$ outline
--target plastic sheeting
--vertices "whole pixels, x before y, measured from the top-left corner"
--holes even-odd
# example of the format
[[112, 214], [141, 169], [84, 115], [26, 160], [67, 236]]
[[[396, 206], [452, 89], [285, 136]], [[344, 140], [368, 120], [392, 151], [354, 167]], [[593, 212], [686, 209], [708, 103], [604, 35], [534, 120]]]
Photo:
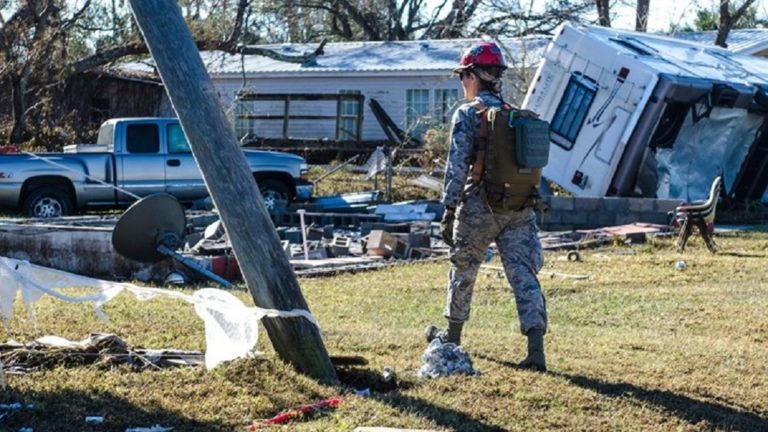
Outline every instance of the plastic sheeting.
[[[124, 291], [134, 294], [138, 300], [145, 301], [159, 296], [178, 299], [194, 305], [195, 311], [205, 323], [206, 350], [205, 359], [206, 367], [210, 370], [222, 362], [245, 356], [258, 342], [258, 321], [265, 317], [303, 317], [318, 326], [316, 319], [306, 310], [295, 309], [290, 311], [281, 311], [256, 307], [246, 307], [238, 298], [226, 291], [210, 288], [196, 290], [192, 296], [170, 290], [141, 287], [133, 284], [113, 282], [81, 276], [32, 264], [26, 261], [0, 257], [0, 316], [7, 321], [13, 319], [13, 303], [19, 292], [31, 318], [35, 319], [31, 305], [46, 294], [67, 302], [93, 302], [96, 314], [103, 320], [108, 321], [102, 310], [102, 306]], [[63, 294], [57, 290], [76, 287], [93, 288], [97, 292], [84, 296], [70, 296]]]
[[657, 197], [661, 199], [680, 199], [688, 202], [707, 199], [713, 180], [722, 173], [725, 181], [725, 190], [729, 191], [754, 140], [758, 129], [764, 120], [762, 116], [751, 114], [742, 109], [714, 108], [709, 116], [694, 124], [689, 112], [672, 149], [658, 149], [656, 153], [658, 178]]
[[474, 369], [472, 362], [469, 356], [463, 348], [453, 343], [442, 343], [440, 338], [435, 338], [430, 343], [422, 356], [423, 364], [416, 374], [420, 378], [434, 378], [456, 374], [479, 375], [478, 371]]

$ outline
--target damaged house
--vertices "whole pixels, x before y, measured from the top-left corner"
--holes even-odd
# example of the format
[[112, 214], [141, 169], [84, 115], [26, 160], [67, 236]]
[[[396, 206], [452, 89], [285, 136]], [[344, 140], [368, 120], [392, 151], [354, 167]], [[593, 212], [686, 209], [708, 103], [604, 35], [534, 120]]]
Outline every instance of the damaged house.
[[[743, 55], [718, 47], [657, 35], [599, 27], [564, 24], [548, 47], [523, 105], [539, 113], [551, 123], [551, 154], [544, 175], [577, 196], [638, 196], [691, 201], [706, 197], [715, 176], [723, 176], [726, 195], [735, 202], [764, 200], [768, 177], [768, 59], [759, 56]], [[761, 54], [758, 46], [752, 53]]]
[[[327, 43], [323, 48], [323, 54], [304, 64], [281, 61], [258, 55], [235, 55], [207, 50], [201, 54], [225, 108], [233, 119], [238, 138], [311, 139], [330, 141], [379, 141], [388, 139], [368, 103], [374, 98], [398, 127], [417, 137], [428, 127], [448, 123], [461, 95], [460, 82], [452, 75], [462, 51], [478, 40], [471, 39], [443, 40]], [[511, 101], [521, 101], [525, 90], [525, 84], [532, 75], [550, 38], [539, 36], [526, 38], [505, 39], [501, 41], [510, 66], [506, 96]], [[277, 44], [258, 46], [286, 56], [296, 57], [315, 50], [318, 44]], [[151, 61], [121, 65], [122, 70], [152, 71]]]

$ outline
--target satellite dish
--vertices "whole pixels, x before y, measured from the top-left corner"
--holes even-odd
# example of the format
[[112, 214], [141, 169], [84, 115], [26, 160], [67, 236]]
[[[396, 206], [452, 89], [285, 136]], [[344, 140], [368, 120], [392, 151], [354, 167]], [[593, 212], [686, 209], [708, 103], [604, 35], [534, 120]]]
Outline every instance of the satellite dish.
[[131, 205], [119, 219], [113, 231], [112, 244], [116, 251], [127, 258], [137, 261], [151, 263], [157, 262], [170, 257], [225, 287], [229, 289], [233, 286], [230, 282], [205, 269], [193, 260], [175, 251], [182, 245], [186, 219], [184, 209], [175, 197], [166, 193], [158, 193], [143, 198]]
[[146, 197], [136, 202], [128, 208], [118, 221], [113, 231], [112, 240], [113, 247], [122, 255], [130, 259], [141, 262], [152, 263], [168, 258], [168, 255], [158, 250], [161, 245], [173, 250], [177, 249], [182, 244], [183, 234], [186, 224], [186, 219], [183, 207], [174, 196], [166, 193], [158, 193]]

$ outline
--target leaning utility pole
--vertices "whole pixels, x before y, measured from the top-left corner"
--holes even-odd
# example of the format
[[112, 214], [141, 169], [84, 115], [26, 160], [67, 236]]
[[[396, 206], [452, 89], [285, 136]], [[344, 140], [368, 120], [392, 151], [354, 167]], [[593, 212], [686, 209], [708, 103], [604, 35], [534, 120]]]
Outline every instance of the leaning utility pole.
[[[239, 146], [189, 30], [182, 17], [180, 9], [175, 0], [130, 0], [132, 11], [146, 42], [203, 176], [209, 192], [218, 210], [247, 285], [256, 305], [263, 308], [283, 310], [299, 309], [308, 310], [308, 306], [302, 294], [296, 277], [284, 252], [245, 158]], [[318, 327], [303, 318], [264, 318], [263, 323], [278, 355], [304, 373], [325, 383], [338, 384], [338, 379], [323, 342]]]

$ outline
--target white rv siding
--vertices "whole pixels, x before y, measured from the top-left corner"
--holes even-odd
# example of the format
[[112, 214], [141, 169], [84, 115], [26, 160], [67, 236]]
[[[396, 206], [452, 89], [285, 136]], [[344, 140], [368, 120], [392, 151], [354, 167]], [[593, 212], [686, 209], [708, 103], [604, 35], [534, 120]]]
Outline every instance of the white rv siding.
[[[645, 65], [627, 56], [618, 56], [614, 48], [594, 39], [589, 38], [567, 26], [564, 33], [550, 45], [545, 55], [545, 60], [534, 78], [535, 85], [530, 87], [523, 106], [538, 113], [556, 129], [555, 115], [564, 98], [572, 76], [578, 74], [596, 82], [596, 89], [592, 102], [576, 137], [568, 149], [552, 140], [549, 163], [542, 173], [575, 195], [598, 196], [605, 195], [624, 149], [641, 114], [644, 102], [650, 95], [657, 80], [656, 74]], [[618, 72], [625, 67], [629, 72], [623, 82], [619, 82]], [[582, 174], [584, 181], [578, 185], [573, 182], [577, 172]]]
[[[258, 93], [300, 93], [337, 94], [341, 91], [358, 90], [365, 96], [362, 132], [362, 140], [380, 140], [387, 139], [385, 135], [368, 105], [371, 98], [376, 99], [392, 119], [400, 128], [405, 129], [406, 111], [406, 90], [411, 89], [428, 89], [430, 96], [430, 113], [435, 111], [435, 89], [455, 89], [461, 98], [460, 84], [454, 77], [447, 75], [399, 76], [351, 76], [335, 75], [320, 77], [261, 77], [254, 79], [247, 79], [244, 88], [242, 78], [234, 76], [221, 76], [213, 78], [227, 114], [233, 115], [235, 94], [242, 88]], [[332, 120], [296, 120], [289, 124], [289, 136], [297, 138], [336, 139], [336, 122]], [[284, 106], [283, 102], [257, 102], [258, 115], [275, 115], [277, 120], [259, 120], [254, 122], [255, 134], [260, 137], [273, 138], [282, 138], [282, 119]], [[336, 101], [293, 101], [290, 106], [290, 115], [312, 115], [335, 116], [337, 112]]]

